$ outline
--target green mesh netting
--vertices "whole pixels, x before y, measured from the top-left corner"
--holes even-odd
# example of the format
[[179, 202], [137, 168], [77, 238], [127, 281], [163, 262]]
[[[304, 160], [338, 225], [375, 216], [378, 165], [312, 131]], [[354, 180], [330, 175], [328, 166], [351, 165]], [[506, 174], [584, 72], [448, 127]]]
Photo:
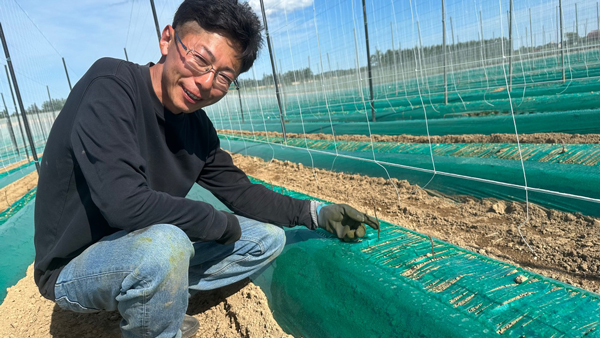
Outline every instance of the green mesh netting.
[[0, 256], [4, 258], [0, 260], [0, 304], [6, 296], [6, 289], [14, 284], [25, 275], [26, 268], [33, 262], [34, 256], [33, 236], [34, 232], [33, 213], [34, 205], [33, 200], [35, 196], [36, 189], [34, 188], [0, 214], [0, 243]]
[[[510, 337], [600, 337], [600, 296], [480, 255], [441, 241], [433, 240], [434, 259], [430, 239], [426, 236], [386, 222], [382, 222], [381, 240], [373, 230], [359, 243], [343, 243], [322, 230], [312, 231], [299, 227], [286, 230], [287, 241], [285, 249], [272, 266], [254, 280], [266, 293], [275, 317], [285, 330], [298, 337], [485, 337], [500, 335]], [[221, 209], [227, 209], [207, 191], [196, 186], [188, 196], [209, 202]], [[309, 196], [253, 179], [254, 183], [260, 183], [276, 191], [296, 198], [313, 199]], [[525, 280], [519, 284], [514, 279], [520, 275]]]
[[[385, 170], [374, 162], [370, 144], [355, 142], [344, 143], [349, 148], [344, 151], [338, 149], [339, 156], [335, 156], [333, 141], [313, 141], [311, 153], [304, 148], [304, 139], [289, 141], [297, 147], [278, 144], [254, 142], [235, 138], [222, 137], [221, 143], [222, 147], [236, 153], [261, 157], [266, 160], [273, 158], [284, 160], [294, 159], [294, 162], [325, 169], [388, 178], [387, 173], [392, 177], [407, 180], [413, 184], [426, 185], [430, 189], [453, 195], [466, 194], [482, 198], [489, 197], [521, 201], [525, 201], [525, 191], [515, 187], [498, 185], [457, 177], [439, 175], [401, 167], [402, 166], [432, 170], [433, 168], [427, 144], [399, 145], [388, 148], [383, 143], [376, 153], [376, 159], [384, 163]], [[600, 185], [600, 177], [597, 165], [584, 165], [584, 163], [596, 161], [598, 154], [592, 145], [572, 145], [572, 153], [556, 154], [557, 150], [550, 145], [536, 150], [535, 145], [525, 153], [530, 157], [525, 163], [528, 186], [536, 188], [593, 198], [597, 198], [597, 189]], [[482, 151], [475, 145], [441, 145], [437, 150], [441, 155], [434, 155], [436, 170], [448, 173], [485, 179], [516, 185], [524, 185], [523, 174], [520, 161], [515, 159], [515, 151], [514, 146], [499, 153], [493, 151], [495, 146], [488, 146], [487, 151]], [[600, 216], [600, 210], [597, 203], [559, 195], [529, 191], [529, 201], [546, 207], [596, 216]], [[570, 164], [569, 161], [579, 161], [583, 164]], [[512, 156], [512, 159], [503, 158]]]

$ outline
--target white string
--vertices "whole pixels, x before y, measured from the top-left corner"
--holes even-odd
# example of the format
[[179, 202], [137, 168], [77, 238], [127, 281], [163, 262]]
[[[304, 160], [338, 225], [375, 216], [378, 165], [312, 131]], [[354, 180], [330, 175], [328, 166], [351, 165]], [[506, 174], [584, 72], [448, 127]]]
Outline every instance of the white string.
[[[387, 176], [389, 181], [395, 189], [397, 195], [399, 208], [402, 206], [400, 195], [398, 189], [396, 185], [393, 181], [387, 169], [381, 164], [377, 161], [374, 149], [373, 139], [369, 119], [367, 107], [364, 97], [362, 86], [359, 87], [361, 92], [361, 96], [363, 99], [362, 104], [363, 102], [363, 107], [365, 114], [368, 130], [373, 159], [374, 163], [375, 163], [384, 170]], [[354, 26], [356, 27], [356, 23], [354, 14], [354, 10], [353, 15]], [[358, 58], [357, 63], [358, 65]]]
[[[268, 142], [269, 140], [269, 136], [268, 131], [266, 125], [265, 118], [259, 91], [258, 90], [258, 84], [256, 81], [256, 77], [255, 70], [256, 69], [252, 68], [253, 77], [255, 81], [256, 85], [255, 88], [256, 90], [257, 98], [259, 105], [259, 109], [261, 113], [264, 128], [267, 140]], [[275, 157], [275, 154], [274, 149], [270, 142], [269, 141], [269, 145], [272, 151], [272, 157], [270, 161], [268, 162], [267, 166], [271, 164]]]
[[[302, 104], [301, 104], [299, 95], [294, 95], [297, 101], [299, 112], [303, 133], [305, 148], [310, 158], [311, 162], [311, 170], [313, 174], [317, 186], [319, 186], [319, 182], [317, 177], [316, 170], [313, 157], [308, 145], [305, 126], [304, 121], [302, 109]], [[291, 40], [289, 36], [289, 30], [286, 30], [288, 40], [288, 44], [292, 66], [292, 69], [296, 70], [292, 49], [291, 44]], [[293, 74], [294, 78], [294, 82], [299, 82], [296, 76], [296, 72], [294, 70]], [[284, 9], [285, 18], [287, 24], [287, 10]], [[333, 132], [333, 125], [332, 130]], [[334, 140], [335, 143], [335, 137]]]
[[[423, 110], [429, 147], [433, 171], [433, 175], [427, 184], [435, 177], [437, 171], [436, 170], [435, 163], [433, 155], [433, 150], [431, 144], [431, 140], [428, 123], [426, 107], [423, 98], [419, 82], [419, 75], [418, 77], [419, 72], [418, 68], [419, 68], [419, 60], [416, 53], [413, 48], [413, 52], [415, 59], [415, 65], [418, 67], [415, 70], [416, 74], [416, 82], [419, 96]], [[413, 9], [413, 5], [412, 0], [409, 1], [411, 13], [411, 22], [415, 22], [414, 18]], [[412, 29], [413, 41], [415, 40], [414, 25], [411, 25]], [[425, 188], [426, 186], [422, 187]]]
[[[537, 259], [537, 255], [523, 235], [521, 231], [521, 227], [529, 222], [530, 217], [529, 206], [529, 200], [527, 178], [524, 163], [517, 127], [510, 90], [508, 78], [507, 79], [505, 64], [502, 67], [503, 70], [507, 93], [509, 99], [510, 109], [514, 127], [521, 166], [522, 169], [525, 189], [526, 215], [526, 220], [517, 227], [520, 236], [531, 252]], [[501, 44], [502, 56], [506, 58], [504, 50], [504, 44]], [[502, 17], [502, 7], [501, 0], [499, 0], [500, 13], [500, 17]], [[501, 36], [503, 36], [503, 31], [502, 18], [500, 21]], [[509, 46], [509, 48], [513, 49], [513, 46]]]

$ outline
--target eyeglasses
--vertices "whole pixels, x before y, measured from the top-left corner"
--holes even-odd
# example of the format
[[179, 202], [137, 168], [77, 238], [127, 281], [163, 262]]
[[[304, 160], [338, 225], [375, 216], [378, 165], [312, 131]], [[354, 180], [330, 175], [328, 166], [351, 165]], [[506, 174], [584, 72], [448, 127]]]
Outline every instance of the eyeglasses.
[[237, 80], [228, 75], [216, 70], [208, 60], [198, 52], [193, 49], [186, 47], [176, 32], [175, 31], [175, 36], [183, 48], [186, 54], [185, 60], [185, 64], [194, 74], [194, 76], [201, 76], [209, 72], [214, 71], [215, 73], [215, 78], [213, 82], [213, 86], [220, 91], [227, 92], [232, 84], [233, 84], [237, 90], [239, 87]]

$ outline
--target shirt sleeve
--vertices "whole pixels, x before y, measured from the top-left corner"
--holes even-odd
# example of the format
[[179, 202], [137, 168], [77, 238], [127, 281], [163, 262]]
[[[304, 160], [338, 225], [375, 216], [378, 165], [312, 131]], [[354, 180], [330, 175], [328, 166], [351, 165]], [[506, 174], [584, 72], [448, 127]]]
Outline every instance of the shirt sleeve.
[[228, 153], [221, 149], [217, 138], [216, 145], [207, 160], [206, 164], [201, 173], [197, 183], [213, 193], [220, 201], [237, 214], [260, 221], [291, 227], [301, 224], [311, 229], [310, 201], [297, 199], [274, 192], [259, 184], [252, 184], [244, 172], [234, 165], [232, 158]]
[[113, 77], [103, 77], [93, 81], [86, 90], [75, 118], [70, 137], [74, 157], [87, 183], [87, 187], [77, 187], [88, 190], [94, 204], [112, 227], [130, 231], [161, 223], [176, 225], [186, 232], [191, 239], [206, 241], [219, 239], [225, 231], [227, 222], [226, 216], [207, 203], [174, 196], [151, 189], [148, 184], [146, 173], [146, 162], [140, 152], [135, 121], [136, 115], [133, 91], [124, 83]]

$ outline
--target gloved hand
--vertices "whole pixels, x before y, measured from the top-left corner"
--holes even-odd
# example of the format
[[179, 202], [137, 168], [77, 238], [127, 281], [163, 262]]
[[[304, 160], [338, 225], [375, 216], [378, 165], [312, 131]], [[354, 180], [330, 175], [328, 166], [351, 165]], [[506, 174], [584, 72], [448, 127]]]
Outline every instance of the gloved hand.
[[235, 242], [240, 239], [241, 235], [241, 228], [238, 220], [236, 216], [230, 213], [222, 211], [227, 217], [227, 226], [223, 234], [220, 239], [216, 240], [217, 243], [225, 245], [231, 244]]
[[366, 228], [364, 223], [377, 230], [380, 226], [378, 221], [374, 218], [364, 213], [360, 212], [346, 204], [332, 204], [323, 206], [318, 210], [317, 219], [318, 227], [322, 228], [335, 235], [340, 239], [347, 242], [355, 241], [366, 234]]

